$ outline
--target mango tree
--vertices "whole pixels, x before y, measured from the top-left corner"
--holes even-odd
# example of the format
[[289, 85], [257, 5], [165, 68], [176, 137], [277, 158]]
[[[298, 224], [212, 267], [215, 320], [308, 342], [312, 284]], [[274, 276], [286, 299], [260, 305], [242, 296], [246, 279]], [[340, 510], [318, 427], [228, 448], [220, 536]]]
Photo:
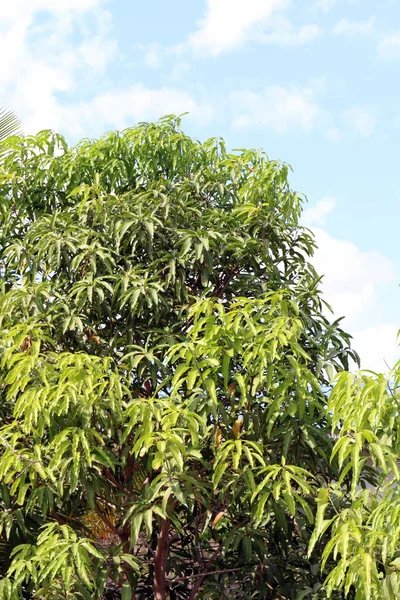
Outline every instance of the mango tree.
[[[391, 527], [398, 517], [383, 523], [382, 508], [361, 489], [365, 482], [376, 483], [378, 470], [365, 464], [366, 447], [382, 468], [397, 471], [392, 442], [397, 413], [384, 380], [371, 384], [347, 374], [350, 359], [358, 360], [339, 321], [332, 321], [320, 292], [320, 278], [310, 262], [315, 246], [311, 232], [298, 225], [303, 200], [289, 188], [287, 165], [252, 150], [228, 153], [221, 138], [198, 142], [183, 134], [178, 118], [168, 117], [155, 124], [144, 124], [69, 148], [63, 136], [45, 130], [34, 137], [11, 138], [1, 144], [6, 157], [0, 167], [0, 360], [0, 510], [0, 600], [77, 598], [236, 599], [368, 598], [394, 574], [397, 546]], [[331, 381], [335, 374], [342, 378], [331, 395]]]

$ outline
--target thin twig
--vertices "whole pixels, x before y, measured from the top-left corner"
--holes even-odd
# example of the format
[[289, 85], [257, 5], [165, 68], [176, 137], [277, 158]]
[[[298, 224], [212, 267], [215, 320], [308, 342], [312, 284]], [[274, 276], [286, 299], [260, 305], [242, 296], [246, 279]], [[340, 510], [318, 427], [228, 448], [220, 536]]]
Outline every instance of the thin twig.
[[119, 491], [123, 492], [130, 497], [131, 493], [131, 492], [124, 487], [114, 476], [109, 469], [105, 468], [103, 468], [102, 472], [106, 479], [116, 487], [117, 487]]
[[119, 537], [121, 536], [121, 531], [116, 528], [107, 517], [98, 507], [99, 506], [95, 505], [95, 511], [99, 516], [102, 520], [113, 533]]
[[[201, 577], [198, 580], [193, 587], [190, 594], [189, 599], [190, 600], [195, 600], [197, 596], [197, 592], [198, 592], [203, 582], [206, 577], [210, 572], [211, 571], [206, 571], [206, 573]], [[217, 557], [220, 553], [221, 552], [222, 544], [220, 544], [211, 557], [209, 564], [211, 564]]]
[[177, 578], [169, 581], [173, 583], [195, 578], [202, 577], [206, 577], [210, 575], [229, 573], [231, 572], [240, 571], [244, 569], [240, 568], [233, 568], [221, 570], [210, 571], [202, 573], [185, 576]]
[[31, 464], [41, 463], [42, 462], [38, 459], [30, 459], [22, 455], [12, 447], [6, 439], [1, 436], [0, 435], [0, 440], [6, 448], [7, 448], [17, 456], [21, 461], [25, 461]]

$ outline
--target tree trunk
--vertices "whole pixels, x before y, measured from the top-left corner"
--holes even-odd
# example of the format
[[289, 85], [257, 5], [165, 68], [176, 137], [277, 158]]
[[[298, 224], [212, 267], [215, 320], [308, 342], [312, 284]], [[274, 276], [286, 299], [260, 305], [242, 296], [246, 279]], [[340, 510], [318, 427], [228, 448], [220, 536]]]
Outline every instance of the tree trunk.
[[165, 600], [167, 588], [166, 575], [166, 568], [168, 555], [169, 533], [169, 526], [170, 522], [169, 519], [164, 519], [162, 523], [160, 531], [156, 550], [154, 560], [154, 584], [153, 588], [154, 594], [154, 600]]

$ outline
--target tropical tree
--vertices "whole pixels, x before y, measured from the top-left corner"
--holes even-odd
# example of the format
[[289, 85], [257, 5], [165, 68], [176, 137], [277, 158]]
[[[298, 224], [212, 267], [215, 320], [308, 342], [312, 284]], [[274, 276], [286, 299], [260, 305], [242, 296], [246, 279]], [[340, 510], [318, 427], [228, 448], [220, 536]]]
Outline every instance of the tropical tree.
[[[347, 374], [350, 359], [358, 361], [338, 321], [331, 322], [319, 290], [320, 280], [309, 261], [315, 246], [311, 233], [299, 225], [302, 201], [288, 186], [288, 166], [253, 150], [228, 153], [220, 138], [200, 143], [183, 134], [178, 118], [168, 117], [155, 124], [144, 124], [69, 148], [63, 137], [46, 130], [35, 137], [11, 138], [1, 144], [6, 157], [1, 169], [0, 416], [0, 455], [1, 599], [37, 598], [208, 599], [225, 597], [241, 599], [372, 598], [397, 583], [394, 507], [390, 523], [379, 511], [378, 490], [361, 489], [378, 483], [378, 470], [365, 463], [369, 453], [386, 474], [390, 468], [396, 477], [396, 446], [390, 450], [397, 413], [384, 379], [370, 380]], [[329, 393], [334, 374], [340, 376], [333, 393]], [[384, 501], [393, 502], [394, 491], [388, 491]]]

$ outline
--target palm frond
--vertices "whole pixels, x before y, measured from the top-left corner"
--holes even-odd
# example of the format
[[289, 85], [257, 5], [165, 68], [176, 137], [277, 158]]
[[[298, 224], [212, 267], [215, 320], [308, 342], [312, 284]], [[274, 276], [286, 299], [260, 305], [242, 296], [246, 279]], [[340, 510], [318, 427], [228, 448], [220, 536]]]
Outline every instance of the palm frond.
[[11, 110], [4, 107], [0, 107], [0, 141], [2, 141], [8, 137], [12, 135], [18, 135], [22, 132], [21, 125], [20, 121], [16, 114]]

